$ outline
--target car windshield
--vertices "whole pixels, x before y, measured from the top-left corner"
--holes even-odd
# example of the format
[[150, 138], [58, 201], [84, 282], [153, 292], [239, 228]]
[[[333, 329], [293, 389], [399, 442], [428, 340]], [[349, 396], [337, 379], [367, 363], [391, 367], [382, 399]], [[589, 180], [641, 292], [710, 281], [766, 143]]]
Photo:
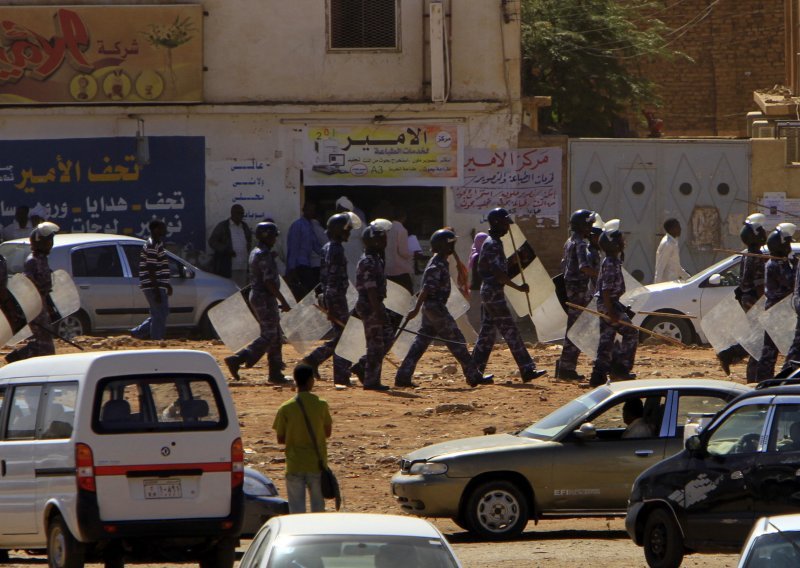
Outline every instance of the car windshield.
[[[457, 568], [457, 564], [449, 551], [440, 539], [403, 536], [313, 535], [279, 537], [272, 550], [267, 568], [404, 568], [409, 566], [425, 568]], [[261, 559], [253, 559], [259, 563]]]
[[607, 387], [600, 387], [579, 397], [551, 413], [541, 420], [521, 431], [517, 435], [524, 437], [546, 440], [553, 438], [567, 426], [608, 398], [613, 392]]
[[[734, 256], [729, 256], [692, 276], [685, 282], [690, 283], [695, 282], [703, 279], [711, 275], [722, 272], [724, 270], [731, 264], [731, 260]], [[740, 257], [737, 254], [737, 262]]]
[[9, 276], [15, 274], [23, 272], [24, 268], [24, 263], [31, 250], [29, 243], [3, 243], [0, 247], [0, 254], [6, 261]]
[[759, 536], [755, 541], [743, 564], [743, 568], [791, 568], [800, 566], [800, 531], [784, 531], [777, 533], [772, 533]]

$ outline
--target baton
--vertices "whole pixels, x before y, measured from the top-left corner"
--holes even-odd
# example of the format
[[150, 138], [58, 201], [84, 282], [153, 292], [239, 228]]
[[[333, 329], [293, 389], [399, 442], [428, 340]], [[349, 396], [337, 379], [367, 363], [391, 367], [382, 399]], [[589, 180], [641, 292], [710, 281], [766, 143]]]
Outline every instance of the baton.
[[[669, 337], [636, 325], [622, 320], [618, 320], [617, 323], [621, 324], [621, 325], [635, 329], [677, 346], [685, 347], [684, 343]], [[584, 311], [607, 320], [611, 320], [610, 316], [588, 308], [570, 302], [566, 302], [567, 306]]]
[[773, 210], [777, 213], [781, 213], [781, 214], [790, 216], [796, 218], [800, 218], [800, 215], [795, 214], [777, 209], [778, 208], [743, 199], [739, 198], [736, 198], [733, 200], [742, 202], [756, 206], [763, 209]]
[[787, 257], [779, 257], [767, 254], [746, 252], [738, 251], [731, 249], [713, 249], [714, 252], [723, 252], [735, 254], [739, 255], [744, 256], [767, 259], [782, 260], [786, 260]]
[[47, 326], [32, 321], [27, 323], [29, 325], [33, 325], [45, 331], [54, 337], [82, 351], [86, 350], [81, 346], [74, 342], [62, 336], [57, 332]]
[[[321, 306], [317, 304], [313, 304], [313, 306], [329, 317], [332, 322], [339, 326], [344, 330], [346, 324], [337, 318], [333, 317], [328, 311]], [[384, 359], [395, 367], [399, 367], [397, 364], [386, 356], [385, 355]], [[387, 356], [388, 354], [388, 348], [387, 350]]]
[[[522, 262], [517, 249], [514, 238], [513, 233], [510, 229], [508, 233], [510, 237], [519, 269], [523, 285], [527, 285], [523, 270]], [[529, 316], [530, 316], [532, 320], [532, 309], [529, 294], [530, 289], [525, 295], [529, 312]]]

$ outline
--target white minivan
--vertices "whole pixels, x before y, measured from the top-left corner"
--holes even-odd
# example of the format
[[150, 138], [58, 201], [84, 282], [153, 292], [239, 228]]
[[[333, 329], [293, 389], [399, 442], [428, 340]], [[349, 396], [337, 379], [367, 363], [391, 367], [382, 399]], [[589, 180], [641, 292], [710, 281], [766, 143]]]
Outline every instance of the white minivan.
[[134, 350], [83, 353], [40, 357], [13, 363], [0, 369], [0, 564], [7, 560], [9, 549], [46, 549], [51, 568], [80, 568], [87, 561], [102, 561], [106, 567], [121, 567], [125, 560], [199, 561], [200, 567], [232, 567], [243, 515], [243, 450], [236, 410], [217, 362], [206, 352], [185, 350]]

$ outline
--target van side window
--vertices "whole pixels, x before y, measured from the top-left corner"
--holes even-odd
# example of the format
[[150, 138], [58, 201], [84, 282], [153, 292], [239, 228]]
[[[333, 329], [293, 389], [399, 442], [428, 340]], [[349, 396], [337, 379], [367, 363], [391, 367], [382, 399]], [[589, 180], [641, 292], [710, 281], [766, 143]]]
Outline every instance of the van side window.
[[44, 413], [41, 425], [40, 439], [65, 439], [71, 436], [74, 424], [74, 416], [78, 387], [76, 383], [54, 384], [48, 386], [45, 401]]
[[27, 385], [15, 387], [12, 392], [9, 410], [9, 415], [6, 436], [7, 439], [19, 439], [34, 438], [35, 432], [36, 420], [42, 388], [42, 385]]

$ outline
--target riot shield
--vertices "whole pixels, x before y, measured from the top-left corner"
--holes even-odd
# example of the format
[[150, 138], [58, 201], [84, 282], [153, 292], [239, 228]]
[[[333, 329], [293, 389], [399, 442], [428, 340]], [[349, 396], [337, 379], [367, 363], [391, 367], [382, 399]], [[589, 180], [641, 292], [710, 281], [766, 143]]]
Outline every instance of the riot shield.
[[217, 334], [226, 346], [235, 353], [247, 346], [260, 336], [260, 326], [250, 309], [241, 292], [237, 292], [209, 310], [208, 316]]
[[290, 288], [282, 276], [279, 277], [280, 283], [279, 290], [286, 300], [291, 309], [298, 305]]
[[390, 280], [387, 280], [387, 296], [384, 301], [384, 305], [387, 309], [404, 316], [413, 308], [414, 300], [412, 296], [406, 288]]
[[797, 319], [797, 315], [792, 305], [792, 295], [790, 294], [777, 304], [766, 310], [759, 316], [759, 321], [771, 338], [782, 355], [787, 354], [792, 343]]
[[4, 345], [14, 345], [31, 336], [33, 332], [26, 323], [39, 315], [43, 307], [41, 297], [36, 286], [22, 273], [14, 275], [8, 282], [7, 288], [13, 299], [9, 306], [11, 319], [7, 316], [3, 318], [5, 320], [0, 338]]
[[543, 343], [562, 340], [566, 331], [567, 315], [561, 306], [555, 291], [544, 302], [534, 310], [532, 320], [536, 329], [538, 341]]
[[324, 313], [316, 306], [317, 302], [316, 294], [312, 289], [291, 311], [282, 313], [280, 319], [283, 331], [287, 339], [299, 354], [304, 354], [331, 329], [331, 324]]
[[622, 268], [623, 277], [626, 289], [626, 291], [620, 299], [621, 303], [626, 306], [630, 306], [633, 311], [637, 311], [637, 307], [641, 307], [645, 302], [647, 294], [649, 294], [648, 290], [625, 269]]
[[474, 344], [478, 338], [478, 334], [472, 326], [466, 313], [460, 317], [456, 319], [456, 323], [463, 334], [467, 343], [470, 344]]
[[764, 311], [764, 307], [766, 299], [763, 295], [746, 313], [748, 327], [744, 329], [739, 329], [735, 330], [734, 334], [738, 342], [754, 359], [759, 360], [763, 351], [764, 337], [764, 328], [759, 321]]
[[50, 293], [50, 299], [55, 309], [58, 313], [55, 319], [60, 320], [76, 312], [80, 309], [80, 296], [72, 278], [65, 270], [59, 269], [52, 272], [52, 290]]
[[[525, 294], [517, 291], [507, 285], [504, 290], [506, 297], [511, 307], [519, 318], [529, 314], [528, 309], [528, 299], [530, 303], [531, 310], [535, 310], [540, 306], [547, 301], [550, 296], [555, 292], [555, 285], [540, 260], [537, 258], [523, 270], [524, 280], [529, 286], [530, 290], [527, 300]], [[511, 280], [517, 284], [522, 284], [523, 280], [522, 276], [518, 275]]]
[[744, 330], [749, 324], [746, 315], [732, 292], [710, 310], [701, 320], [700, 324], [703, 332], [716, 353], [720, 352], [738, 343], [736, 330]]
[[363, 323], [357, 316], [351, 316], [348, 320], [335, 350], [335, 354], [355, 364], [362, 356], [366, 354], [366, 341]]
[[[578, 347], [589, 359], [594, 360], [597, 358], [597, 352], [600, 336], [600, 317], [588, 312], [582, 312], [573, 325], [567, 332], [567, 336], [572, 343]], [[587, 307], [592, 310], [597, 311], [597, 301], [594, 297]]]
[[358, 293], [356, 289], [354, 284], [350, 281], [347, 291], [346, 295], [348, 310], [350, 312], [352, 312], [358, 299]]

